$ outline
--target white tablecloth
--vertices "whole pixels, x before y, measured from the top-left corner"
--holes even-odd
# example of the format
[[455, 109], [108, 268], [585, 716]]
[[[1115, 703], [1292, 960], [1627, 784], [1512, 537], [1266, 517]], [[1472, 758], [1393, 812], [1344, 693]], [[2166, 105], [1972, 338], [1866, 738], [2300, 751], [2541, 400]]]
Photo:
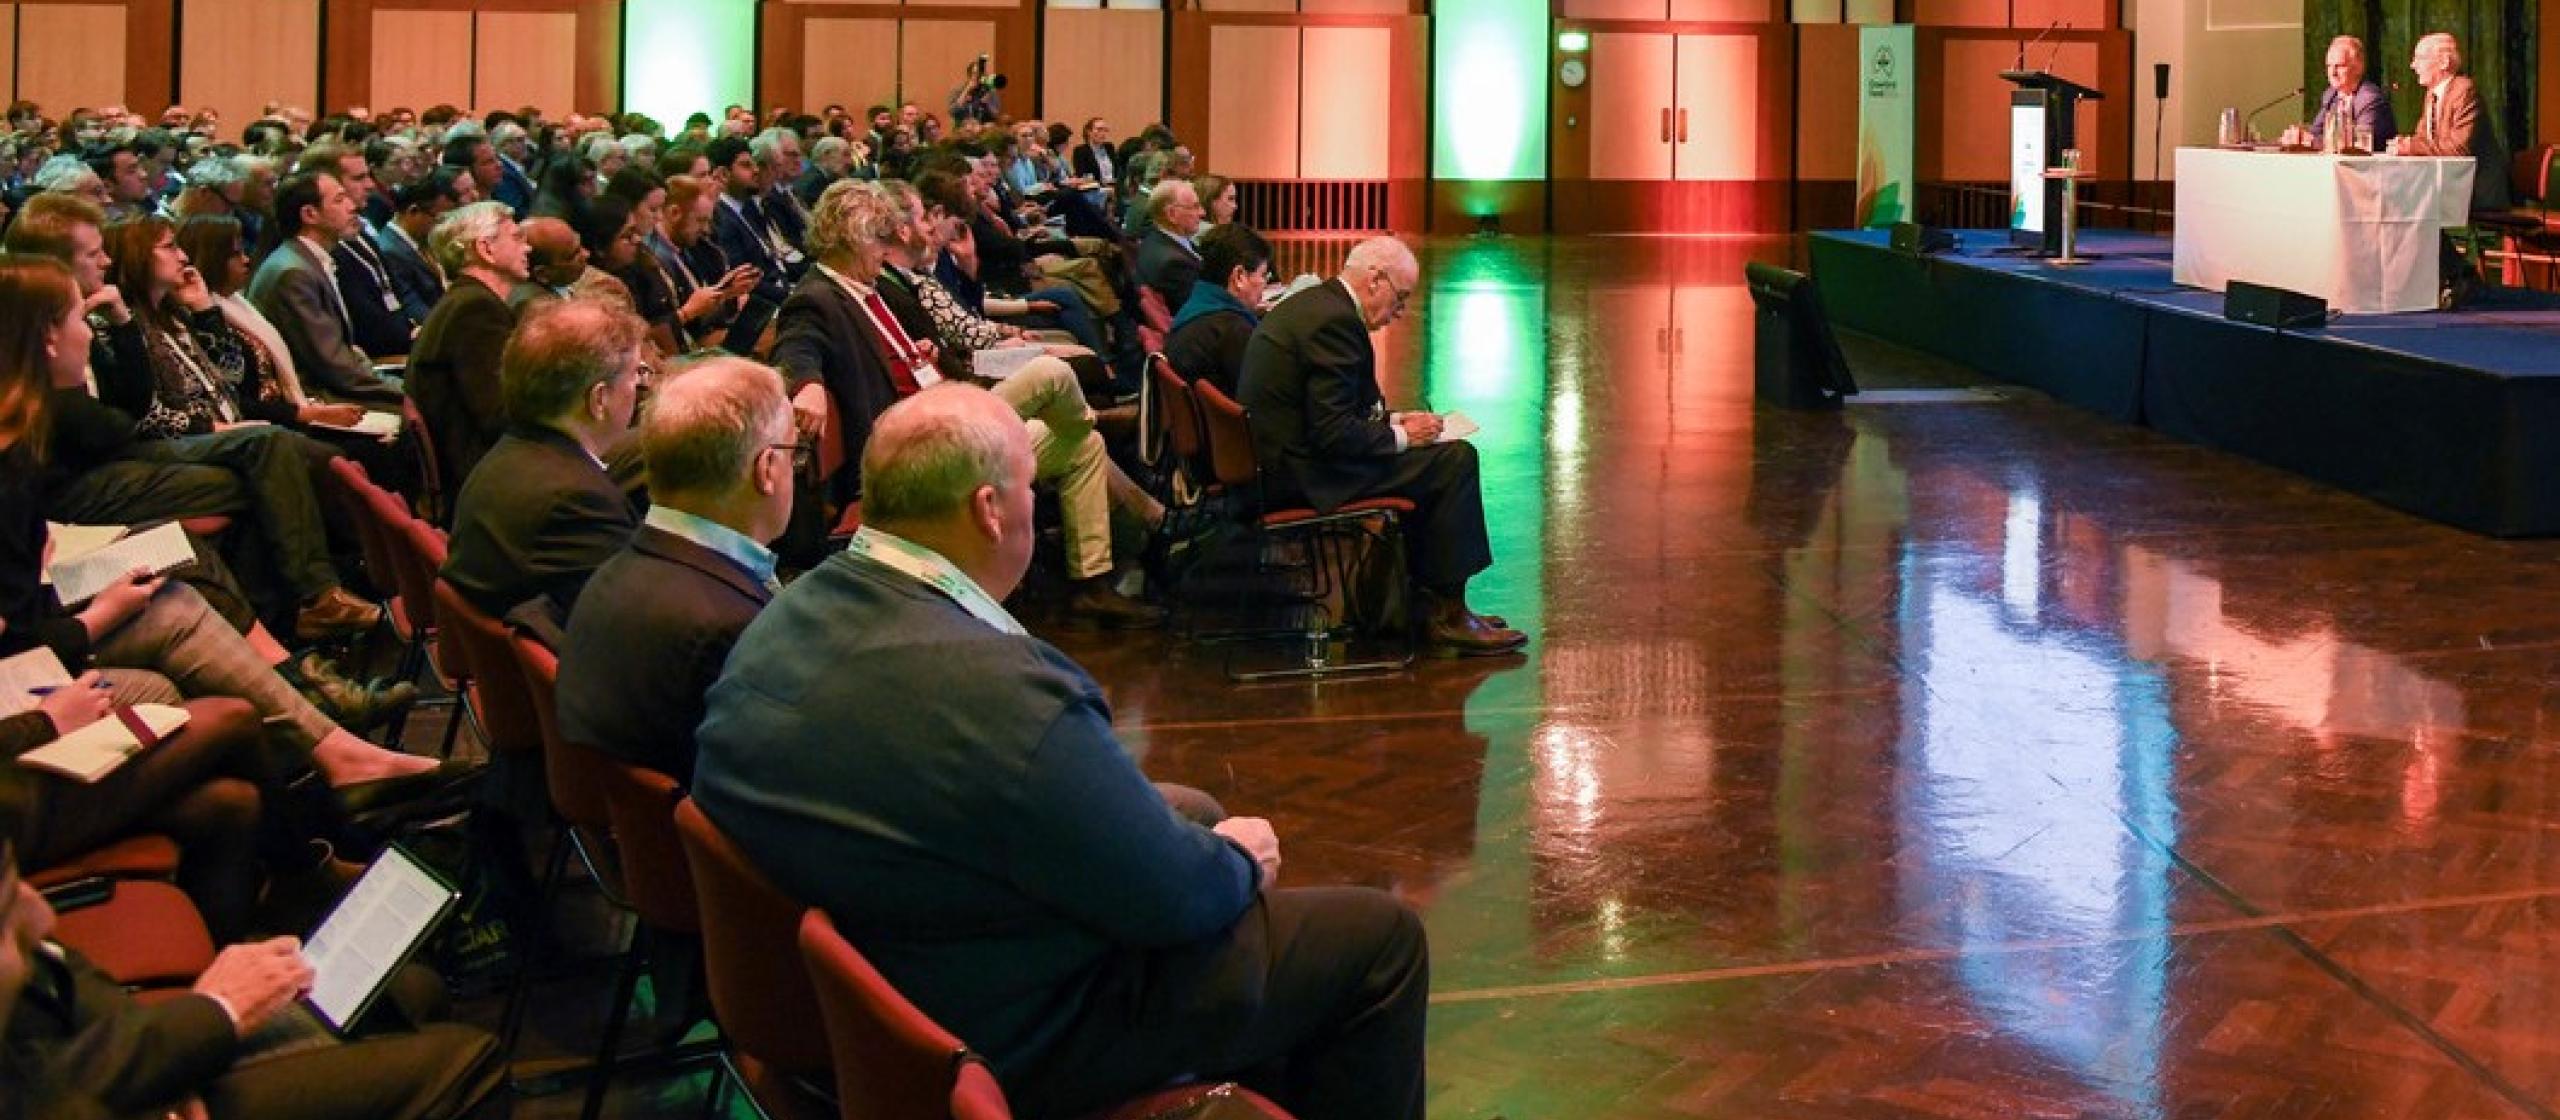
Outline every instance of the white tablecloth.
[[2471, 158], [2361, 157], [2181, 148], [2177, 156], [2174, 277], [2177, 283], [2219, 291], [2236, 279], [2321, 296], [2333, 310], [2356, 313], [2424, 311], [2437, 307], [2439, 235], [2444, 228], [2466, 225], [2477, 161]]

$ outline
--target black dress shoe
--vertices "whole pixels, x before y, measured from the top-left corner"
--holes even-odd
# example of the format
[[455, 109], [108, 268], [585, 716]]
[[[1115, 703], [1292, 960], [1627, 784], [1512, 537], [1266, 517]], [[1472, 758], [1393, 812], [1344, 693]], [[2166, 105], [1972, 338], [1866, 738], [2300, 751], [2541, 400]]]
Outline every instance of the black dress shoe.
[[1432, 656], [1447, 658], [1497, 656], [1512, 653], [1524, 647], [1528, 639], [1524, 633], [1496, 624], [1491, 619], [1468, 612], [1453, 618], [1442, 617], [1434, 620], [1425, 628], [1424, 647]]
[[481, 776], [485, 769], [483, 763], [446, 760], [433, 769], [402, 776], [355, 783], [334, 789], [342, 807], [349, 815], [364, 815], [389, 807], [454, 792]]

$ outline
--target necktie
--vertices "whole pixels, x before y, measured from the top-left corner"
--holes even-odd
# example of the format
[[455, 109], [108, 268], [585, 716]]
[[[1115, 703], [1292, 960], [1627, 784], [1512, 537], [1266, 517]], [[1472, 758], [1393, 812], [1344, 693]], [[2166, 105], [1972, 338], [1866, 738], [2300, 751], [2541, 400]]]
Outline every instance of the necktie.
[[890, 376], [901, 398], [915, 394], [928, 385], [940, 381], [938, 374], [929, 374], [930, 364], [923, 359], [922, 347], [909, 338], [875, 289], [863, 294], [862, 303], [874, 329], [879, 332], [891, 351]]

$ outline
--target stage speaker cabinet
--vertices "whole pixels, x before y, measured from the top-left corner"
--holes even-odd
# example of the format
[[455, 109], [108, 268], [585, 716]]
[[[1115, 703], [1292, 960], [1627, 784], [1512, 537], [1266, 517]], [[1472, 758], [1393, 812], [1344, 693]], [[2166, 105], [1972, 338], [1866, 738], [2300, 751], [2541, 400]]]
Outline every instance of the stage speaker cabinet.
[[2318, 297], [2279, 288], [2240, 281], [2228, 283], [2224, 312], [2226, 319], [2282, 329], [2296, 329], [2322, 326], [2327, 320], [2327, 304]]
[[1898, 252], [1928, 255], [1953, 251], [1956, 247], [1956, 238], [1950, 230], [1917, 223], [1899, 222], [1890, 227], [1891, 248]]

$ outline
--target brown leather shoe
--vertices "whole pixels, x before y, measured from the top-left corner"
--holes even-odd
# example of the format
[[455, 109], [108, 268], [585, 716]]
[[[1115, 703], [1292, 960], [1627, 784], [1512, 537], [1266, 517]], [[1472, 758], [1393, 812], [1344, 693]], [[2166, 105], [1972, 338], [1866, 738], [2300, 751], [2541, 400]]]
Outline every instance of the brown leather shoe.
[[1082, 583], [1067, 603], [1069, 625], [1094, 626], [1117, 630], [1158, 628], [1165, 624], [1164, 609], [1128, 598], [1110, 586], [1107, 577]]
[[296, 615], [295, 628], [297, 637], [308, 640], [363, 633], [380, 624], [384, 615], [380, 607], [357, 598], [340, 587], [333, 587], [307, 602]]
[[1094, 410], [1093, 427], [1109, 441], [1126, 441], [1136, 437], [1138, 426], [1138, 408], [1134, 403]]
[[1496, 656], [1514, 652], [1524, 647], [1528, 639], [1526, 633], [1506, 627], [1473, 612], [1465, 612], [1452, 617], [1435, 618], [1425, 627], [1424, 647], [1432, 656], [1448, 658]]

